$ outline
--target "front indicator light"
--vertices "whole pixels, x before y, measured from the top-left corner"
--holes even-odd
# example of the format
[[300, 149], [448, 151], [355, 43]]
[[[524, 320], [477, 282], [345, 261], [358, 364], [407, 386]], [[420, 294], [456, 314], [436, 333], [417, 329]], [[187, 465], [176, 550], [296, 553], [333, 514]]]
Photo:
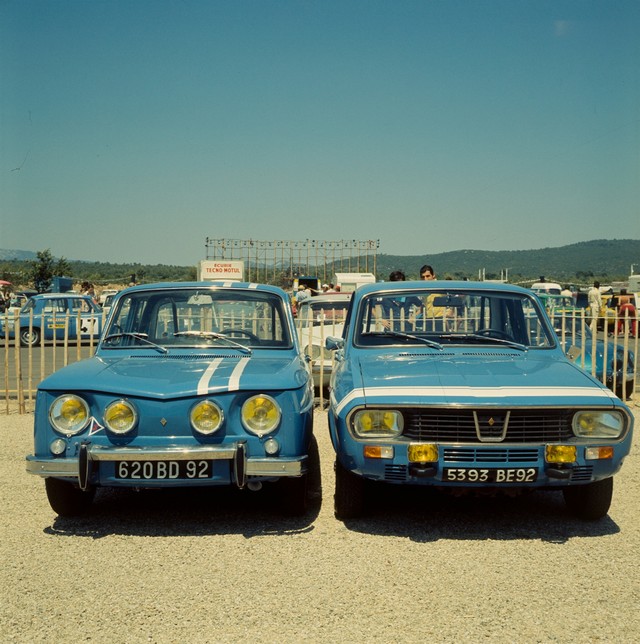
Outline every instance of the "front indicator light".
[[52, 454], [58, 456], [66, 452], [66, 443], [64, 439], [59, 438], [54, 440], [50, 444], [50, 450]]
[[393, 459], [394, 451], [392, 446], [386, 446], [366, 445], [363, 449], [363, 454], [365, 458], [378, 459]]
[[421, 463], [430, 462], [438, 462], [438, 447], [434, 444], [411, 444], [408, 448], [408, 458], [409, 462]]
[[243, 425], [247, 431], [261, 437], [276, 430], [279, 425], [281, 417], [281, 412], [279, 407], [275, 400], [269, 396], [265, 395], [258, 395], [250, 398], [246, 401], [242, 407], [241, 417]]
[[624, 416], [620, 411], [607, 411], [581, 411], [576, 413], [573, 418], [572, 424], [573, 430], [576, 436], [587, 438], [619, 438], [624, 429]]
[[89, 408], [87, 403], [80, 397], [73, 395], [63, 395], [54, 400], [49, 410], [49, 420], [56, 431], [67, 436], [72, 436], [82, 431], [87, 425], [89, 421]]
[[106, 407], [104, 414], [104, 419], [106, 427], [112, 432], [118, 434], [124, 434], [129, 432], [136, 426], [138, 417], [136, 410], [130, 402], [125, 400], [119, 400], [113, 402]]
[[280, 446], [278, 442], [275, 438], [271, 438], [266, 440], [264, 444], [265, 453], [272, 456], [277, 455], [280, 449]]
[[195, 405], [190, 412], [190, 421], [194, 430], [204, 435], [209, 435], [215, 433], [222, 426], [224, 419], [224, 415], [222, 409], [215, 403], [208, 400], [204, 400]]
[[614, 455], [614, 448], [611, 446], [603, 446], [599, 447], [591, 447], [585, 449], [585, 460], [603, 460], [612, 459]]
[[353, 418], [353, 430], [357, 437], [364, 438], [384, 438], [397, 436], [402, 432], [403, 426], [403, 415], [398, 411], [393, 410], [375, 409], [371, 410], [367, 409], [356, 412]]
[[572, 463], [576, 462], [577, 456], [577, 450], [576, 446], [568, 445], [547, 445], [545, 449], [545, 459], [547, 463]]

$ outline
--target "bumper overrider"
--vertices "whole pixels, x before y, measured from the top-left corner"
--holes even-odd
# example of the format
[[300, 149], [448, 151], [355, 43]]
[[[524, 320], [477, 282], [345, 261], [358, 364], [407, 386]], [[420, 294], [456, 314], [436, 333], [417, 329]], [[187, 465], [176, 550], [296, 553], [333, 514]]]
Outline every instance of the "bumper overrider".
[[[84, 490], [90, 486], [98, 463], [137, 462], [163, 461], [168, 462], [191, 461], [231, 461], [232, 479], [239, 488], [244, 488], [249, 476], [264, 479], [286, 477], [300, 477], [307, 472], [307, 456], [294, 457], [256, 458], [248, 457], [246, 441], [238, 441], [224, 446], [167, 447], [159, 449], [139, 447], [103, 447], [84, 442], [80, 444], [77, 458], [39, 458], [33, 455], [27, 456], [26, 469], [28, 473], [44, 477], [77, 479], [79, 487]], [[190, 481], [181, 479], [181, 483], [187, 485]]]

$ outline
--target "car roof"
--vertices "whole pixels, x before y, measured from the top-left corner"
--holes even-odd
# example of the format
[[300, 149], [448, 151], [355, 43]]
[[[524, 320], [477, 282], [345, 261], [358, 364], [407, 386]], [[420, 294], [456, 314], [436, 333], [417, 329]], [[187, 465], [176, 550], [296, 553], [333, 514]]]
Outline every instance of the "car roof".
[[440, 291], [445, 290], [471, 290], [495, 292], [510, 293], [516, 293], [529, 296], [533, 295], [532, 291], [516, 285], [492, 282], [455, 281], [453, 280], [416, 280], [412, 281], [395, 281], [379, 282], [360, 286], [355, 292], [355, 296], [361, 297], [371, 293], [375, 293], [395, 290], [436, 290]]
[[137, 285], [130, 287], [118, 292], [118, 296], [124, 293], [138, 292], [152, 290], [168, 290], [184, 288], [215, 289], [231, 290], [236, 289], [256, 290], [264, 292], [270, 292], [289, 299], [285, 292], [280, 287], [263, 284], [247, 282], [226, 281], [187, 282], [161, 282]]

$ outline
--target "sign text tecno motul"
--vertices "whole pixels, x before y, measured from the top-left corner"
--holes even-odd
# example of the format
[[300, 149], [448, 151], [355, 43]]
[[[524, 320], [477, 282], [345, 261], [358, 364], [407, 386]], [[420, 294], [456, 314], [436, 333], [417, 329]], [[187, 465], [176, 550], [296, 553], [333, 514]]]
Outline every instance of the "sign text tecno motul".
[[244, 277], [244, 261], [209, 260], [200, 261], [200, 280], [222, 280], [243, 281]]

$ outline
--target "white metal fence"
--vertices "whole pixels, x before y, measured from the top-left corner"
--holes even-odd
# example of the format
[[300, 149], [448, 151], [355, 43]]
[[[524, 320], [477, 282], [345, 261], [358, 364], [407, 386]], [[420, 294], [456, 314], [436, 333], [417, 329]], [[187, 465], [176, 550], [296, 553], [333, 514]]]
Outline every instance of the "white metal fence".
[[[19, 332], [0, 339], [0, 374], [3, 399], [0, 403], [0, 414], [23, 414], [33, 411], [38, 383], [47, 376], [65, 366], [93, 355], [98, 340], [93, 337], [70, 337], [72, 316], [65, 315], [55, 321], [60, 337], [47, 341], [42, 333], [34, 346], [21, 346]], [[589, 336], [589, 320], [582, 314], [578, 316], [564, 316], [555, 319], [558, 336], [572, 358], [576, 363], [606, 384], [622, 398], [629, 399], [639, 387], [637, 358], [639, 348], [640, 318], [610, 318], [604, 331]], [[330, 374], [334, 364], [334, 354], [324, 348], [327, 336], [341, 336], [346, 309], [334, 312], [330, 318], [322, 314], [322, 319], [297, 320], [297, 329], [302, 348], [311, 358], [311, 365], [321, 404], [328, 399]], [[610, 367], [599, 369], [597, 360], [589, 359], [599, 353], [602, 357], [601, 363]], [[7, 313], [0, 316], [5, 330], [11, 315]], [[629, 370], [634, 374], [631, 380], [626, 380]]]

